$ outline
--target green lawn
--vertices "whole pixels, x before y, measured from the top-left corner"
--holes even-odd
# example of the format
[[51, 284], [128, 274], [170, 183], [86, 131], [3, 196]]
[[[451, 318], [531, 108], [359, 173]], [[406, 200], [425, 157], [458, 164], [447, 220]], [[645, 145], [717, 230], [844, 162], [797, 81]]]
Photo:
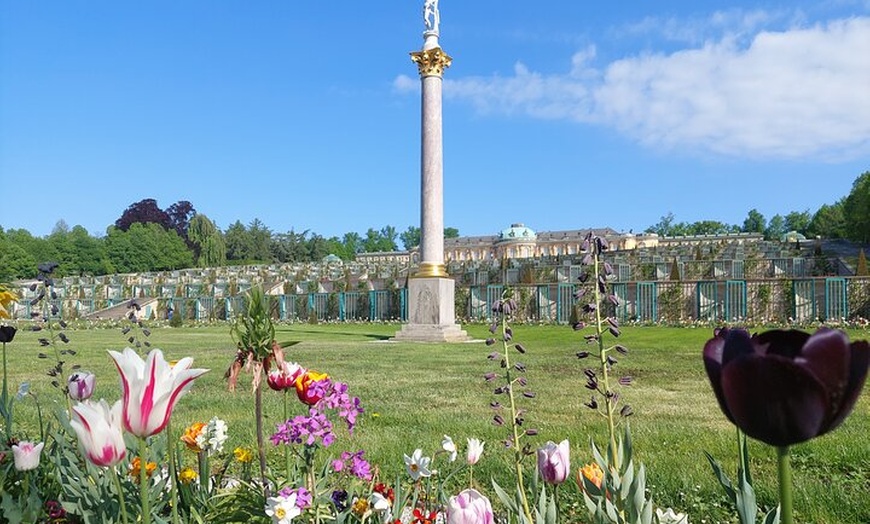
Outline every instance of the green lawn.
[[[360, 397], [366, 412], [353, 438], [342, 437], [328, 452], [362, 449], [388, 480], [403, 470], [402, 455], [420, 447], [428, 455], [439, 449], [442, 435], [448, 434], [463, 448], [467, 436], [486, 440], [484, 458], [474, 473], [479, 480], [494, 476], [509, 483], [507, 463], [512, 459], [500, 443], [505, 430], [491, 424], [492, 387], [481, 378], [487, 371], [498, 371], [497, 364], [485, 358], [490, 351], [482, 342], [451, 345], [394, 343], [388, 340], [400, 326], [375, 324], [278, 325], [278, 340], [301, 342], [288, 350], [288, 358], [350, 384], [351, 393]], [[617, 373], [632, 375], [635, 383], [621, 393], [636, 413], [630, 418], [636, 458], [646, 465], [654, 501], [689, 513], [693, 522], [730, 522], [732, 513], [712, 476], [702, 451], [709, 451], [733, 473], [736, 457], [734, 430], [719, 410], [702, 367], [701, 348], [712, 332], [705, 328], [626, 327], [620, 340], [631, 352], [616, 367]], [[538, 397], [525, 402], [527, 426], [541, 430], [534, 444], [567, 438], [572, 442], [572, 464], [575, 468], [590, 460], [589, 438], [603, 444], [606, 431], [603, 419], [582, 405], [589, 397], [581, 371], [592, 362], [578, 360], [574, 354], [584, 346], [582, 334], [563, 326], [514, 326], [514, 339], [528, 347], [527, 355], [517, 355], [528, 368], [529, 387]], [[865, 390], [852, 416], [835, 432], [794, 448], [797, 522], [836, 524], [869, 523], [870, 515], [870, 398]], [[195, 366], [211, 369], [180, 402], [173, 419], [175, 429], [219, 415], [230, 427], [230, 452], [236, 445], [254, 446], [253, 399], [247, 374], [241, 378], [239, 391], [228, 394], [224, 374], [235, 352], [227, 325], [210, 327], [154, 328], [149, 340], [172, 360], [187, 356], [195, 357]], [[120, 394], [116, 371], [105, 350], [123, 348], [127, 343], [119, 329], [91, 329], [67, 331], [76, 355], [67, 358], [98, 374], [97, 396], [114, 401]], [[22, 330], [7, 348], [11, 388], [29, 380], [44, 409], [61, 400], [44, 372], [54, 361], [38, 359], [37, 334]], [[776, 480], [774, 452], [753, 441], [750, 445], [756, 487], [761, 505], [775, 505]], [[16, 433], [35, 434], [38, 430], [33, 400], [19, 404]], [[268, 389], [265, 395], [266, 429], [271, 430], [282, 414], [281, 396]], [[485, 325], [468, 325], [467, 331], [480, 341], [489, 334]], [[870, 332], [852, 332], [851, 338], [870, 338]]]

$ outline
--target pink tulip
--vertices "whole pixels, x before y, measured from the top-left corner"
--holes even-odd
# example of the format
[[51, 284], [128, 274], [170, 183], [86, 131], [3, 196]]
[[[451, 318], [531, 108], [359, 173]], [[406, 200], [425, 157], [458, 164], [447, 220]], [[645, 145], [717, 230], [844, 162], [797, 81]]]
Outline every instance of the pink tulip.
[[295, 388], [295, 380], [307, 371], [296, 363], [282, 362], [281, 365], [267, 375], [267, 383], [271, 389], [278, 391]]
[[450, 498], [448, 502], [447, 515], [447, 524], [492, 524], [494, 520], [493, 512], [490, 501], [484, 496], [474, 489], [466, 489], [455, 496]]
[[560, 484], [565, 481], [570, 470], [570, 449], [568, 440], [563, 440], [560, 444], [556, 445], [553, 441], [549, 441], [543, 446], [537, 450], [537, 461], [539, 473], [544, 481], [551, 484]]
[[68, 380], [68, 389], [70, 398], [74, 400], [83, 401], [88, 399], [93, 395], [95, 387], [95, 376], [93, 373], [86, 371], [81, 371], [71, 374]]
[[111, 467], [120, 462], [126, 455], [126, 447], [123, 435], [122, 425], [122, 405], [120, 399], [110, 408], [106, 400], [102, 399], [97, 405], [89, 402], [79, 403], [72, 409], [72, 419], [70, 423], [77, 436], [84, 453], [93, 464], [103, 467]]
[[174, 407], [180, 396], [190, 388], [194, 379], [209, 371], [205, 369], [190, 369], [193, 359], [189, 357], [181, 359], [173, 367], [168, 363], [159, 349], [153, 349], [144, 361], [132, 348], [125, 348], [123, 353], [109, 351], [120, 373], [123, 393], [122, 411], [124, 428], [133, 435], [143, 438], [159, 433], [166, 427]]
[[480, 459], [483, 452], [484, 446], [483, 442], [476, 438], [467, 438], [468, 445], [467, 452], [467, 462], [469, 465], [473, 465], [477, 463]]
[[41, 452], [44, 446], [44, 443], [35, 444], [29, 441], [20, 441], [18, 444], [12, 445], [12, 449], [15, 469], [19, 471], [26, 471], [36, 469], [39, 464]]

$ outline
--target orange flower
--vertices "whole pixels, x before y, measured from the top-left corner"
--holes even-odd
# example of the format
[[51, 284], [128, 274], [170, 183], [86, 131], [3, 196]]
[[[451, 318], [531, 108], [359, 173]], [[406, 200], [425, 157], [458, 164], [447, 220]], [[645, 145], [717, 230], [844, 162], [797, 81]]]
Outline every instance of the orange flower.
[[[129, 475], [135, 480], [138, 481], [140, 473], [140, 466], [141, 462], [139, 457], [135, 457], [131, 462]], [[146, 474], [149, 478], [157, 468], [157, 464], [154, 462], [146, 462]]]
[[197, 453], [202, 451], [197, 442], [198, 438], [206, 428], [207, 424], [200, 422], [198, 422], [193, 424], [185, 430], [183, 435], [179, 439], [184, 442], [188, 449]]
[[309, 370], [303, 374], [298, 376], [294, 383], [299, 400], [310, 406], [316, 404], [321, 398], [321, 396], [309, 391], [310, 388], [313, 383], [329, 378], [327, 374]]
[[601, 489], [604, 478], [604, 473], [597, 463], [593, 463], [587, 464], [579, 469], [576, 476], [577, 483], [582, 489], [584, 485], [583, 479], [586, 479], [598, 488]]

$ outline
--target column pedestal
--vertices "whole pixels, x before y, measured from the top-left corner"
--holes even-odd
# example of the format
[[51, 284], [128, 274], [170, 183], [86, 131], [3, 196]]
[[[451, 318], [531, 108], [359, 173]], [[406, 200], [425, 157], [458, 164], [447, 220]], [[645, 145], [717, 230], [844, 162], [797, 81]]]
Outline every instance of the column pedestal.
[[408, 323], [404, 324], [394, 337], [396, 341], [431, 342], [463, 342], [471, 339], [468, 335], [455, 321], [454, 309], [455, 305], [455, 283], [452, 278], [432, 277], [418, 277], [409, 279], [409, 300]]

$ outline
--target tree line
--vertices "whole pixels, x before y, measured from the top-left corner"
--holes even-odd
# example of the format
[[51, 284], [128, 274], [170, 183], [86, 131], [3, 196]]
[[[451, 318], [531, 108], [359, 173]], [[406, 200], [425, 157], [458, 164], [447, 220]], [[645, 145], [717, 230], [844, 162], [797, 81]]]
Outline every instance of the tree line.
[[[322, 261], [327, 255], [334, 255], [344, 260], [352, 260], [358, 253], [397, 251], [399, 241], [406, 250], [420, 243], [420, 227], [410, 226], [402, 233], [390, 224], [379, 229], [370, 228], [363, 233], [349, 232], [340, 237], [325, 237], [310, 231], [275, 233], [257, 218], [247, 225], [238, 220], [222, 231], [205, 215], [197, 212], [189, 201], [180, 201], [162, 210], [155, 199], [144, 199], [129, 206], [102, 237], [91, 236], [84, 227], [78, 225], [71, 228], [62, 219], [46, 237], [36, 237], [24, 229], [0, 230], [0, 282], [35, 277], [37, 263], [55, 260], [59, 265], [55, 272], [57, 276], [92, 275], [170, 270], [193, 267], [213, 267], [227, 265]], [[444, 228], [445, 238], [459, 237], [459, 231], [455, 228]]]
[[[400, 241], [406, 250], [420, 244], [420, 227], [410, 226], [401, 234], [393, 225], [370, 229], [361, 234], [353, 231], [340, 236], [325, 237], [311, 231], [275, 233], [257, 218], [247, 225], [238, 220], [223, 231], [206, 215], [198, 213], [189, 201], [179, 201], [162, 210], [154, 199], [144, 199], [129, 206], [101, 238], [92, 236], [81, 226], [70, 227], [62, 219], [46, 237], [36, 237], [24, 229], [0, 229], [0, 282], [36, 277], [37, 263], [48, 261], [58, 262], [57, 276], [92, 275], [170, 270], [193, 267], [213, 267], [229, 265], [320, 261], [329, 254], [351, 261], [358, 253], [396, 251]], [[808, 210], [773, 216], [768, 221], [758, 209], [751, 209], [741, 226], [710, 220], [688, 223], [676, 221], [672, 212], [646, 230], [664, 236], [714, 234], [741, 232], [763, 233], [767, 238], [778, 239], [787, 231], [795, 231], [808, 237], [843, 238], [862, 243], [870, 243], [870, 172], [865, 172], [854, 181], [851, 192], [833, 204], [825, 204], [813, 213]], [[444, 230], [445, 239], [459, 237], [457, 228], [449, 227]]]
[[865, 244], [870, 242], [870, 172], [865, 172], [854, 181], [851, 192], [833, 204], [825, 204], [813, 213], [808, 210], [790, 212], [784, 216], [775, 213], [768, 221], [758, 209], [751, 209], [742, 225], [731, 224], [710, 220], [706, 220], [689, 223], [676, 221], [673, 212], [663, 216], [659, 222], [647, 228], [646, 232], [659, 234], [661, 236], [687, 236], [744, 232], [763, 234], [768, 239], [779, 240], [787, 233], [794, 231], [809, 238], [846, 239]]

